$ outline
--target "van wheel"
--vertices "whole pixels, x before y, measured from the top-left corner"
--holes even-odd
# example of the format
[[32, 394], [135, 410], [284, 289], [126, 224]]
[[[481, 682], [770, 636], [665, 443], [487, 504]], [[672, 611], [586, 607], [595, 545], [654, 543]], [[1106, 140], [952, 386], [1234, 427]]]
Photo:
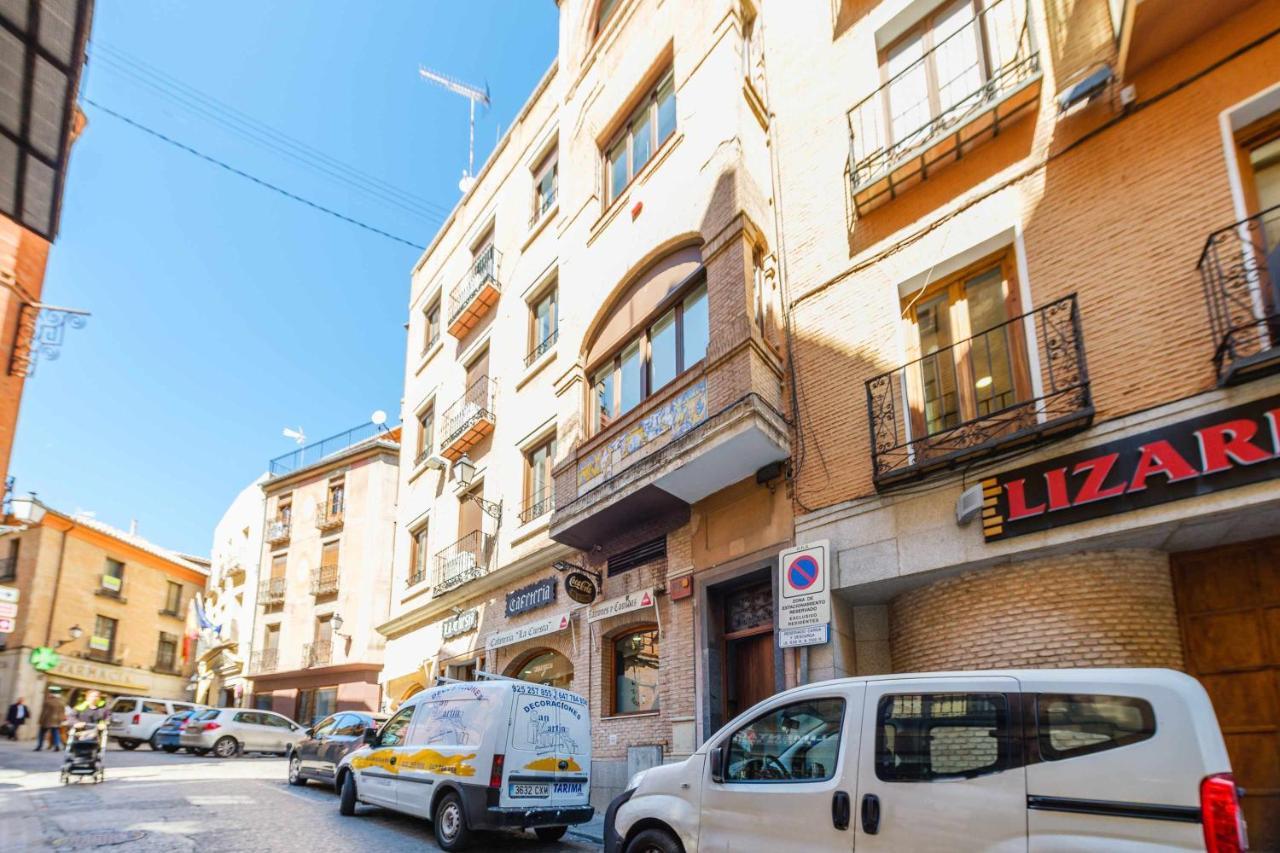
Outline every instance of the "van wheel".
[[356, 815], [357, 795], [354, 773], [348, 772], [343, 775], [340, 792], [339, 813], [344, 816], [352, 816]]
[[229, 758], [234, 756], [238, 750], [238, 744], [235, 738], [231, 736], [224, 736], [214, 743], [213, 749], [214, 755], [219, 758]]
[[639, 833], [625, 846], [625, 853], [681, 853], [682, 849], [678, 840], [668, 831], [656, 828], [650, 828]]
[[565, 835], [568, 829], [568, 826], [555, 826], [551, 827], [536, 827], [534, 830], [537, 837], [540, 841], [549, 842], [557, 841]]
[[129, 739], [120, 739], [118, 742], [121, 748], [131, 751], [135, 749], [140, 745], [140, 741]]
[[445, 851], [455, 851], [465, 849], [469, 844], [471, 835], [466, 825], [465, 816], [460, 799], [456, 793], [448, 792], [440, 800], [435, 810], [433, 822], [434, 834], [438, 845]]

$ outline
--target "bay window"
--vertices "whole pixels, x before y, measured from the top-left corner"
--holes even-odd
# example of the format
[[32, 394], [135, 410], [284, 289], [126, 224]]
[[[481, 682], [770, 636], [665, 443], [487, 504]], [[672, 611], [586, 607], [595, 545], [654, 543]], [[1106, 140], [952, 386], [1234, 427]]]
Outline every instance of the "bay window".
[[635, 176], [649, 161], [656, 151], [676, 131], [676, 118], [674, 80], [672, 72], [668, 71], [653, 90], [648, 93], [617, 135], [605, 149], [606, 172], [605, 205], [611, 204], [619, 196]]

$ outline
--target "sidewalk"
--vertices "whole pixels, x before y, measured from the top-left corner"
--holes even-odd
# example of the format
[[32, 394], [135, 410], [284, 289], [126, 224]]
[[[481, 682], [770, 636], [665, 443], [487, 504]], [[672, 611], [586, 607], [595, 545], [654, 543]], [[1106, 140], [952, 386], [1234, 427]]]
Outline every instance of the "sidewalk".
[[567, 834], [581, 840], [588, 841], [596, 844], [603, 845], [604, 837], [604, 814], [598, 810], [591, 821], [570, 827]]

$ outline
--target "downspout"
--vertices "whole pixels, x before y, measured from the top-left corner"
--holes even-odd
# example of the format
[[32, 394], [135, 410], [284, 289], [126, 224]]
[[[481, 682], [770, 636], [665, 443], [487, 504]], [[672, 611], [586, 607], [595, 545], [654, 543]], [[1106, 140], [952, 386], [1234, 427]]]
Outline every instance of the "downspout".
[[74, 522], [71, 528], [61, 531], [58, 561], [55, 576], [55, 583], [50, 605], [50, 611], [46, 629], [45, 646], [52, 646], [52, 632], [54, 615], [57, 611], [57, 601], [64, 561], [66, 540], [70, 529], [74, 528]]

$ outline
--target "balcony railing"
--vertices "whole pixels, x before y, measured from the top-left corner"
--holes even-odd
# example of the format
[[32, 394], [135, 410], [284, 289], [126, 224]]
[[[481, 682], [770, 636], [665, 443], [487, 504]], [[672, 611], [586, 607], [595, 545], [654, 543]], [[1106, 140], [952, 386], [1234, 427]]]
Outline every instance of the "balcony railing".
[[1230, 384], [1280, 369], [1280, 205], [1209, 234], [1198, 264], [1205, 292], [1215, 344], [1214, 362], [1219, 383]]
[[340, 570], [337, 564], [323, 565], [312, 571], [311, 584], [312, 595], [316, 597], [335, 595], [339, 590], [339, 584]]
[[491, 433], [495, 425], [494, 400], [494, 383], [486, 376], [474, 380], [462, 397], [453, 403], [443, 415], [444, 437], [441, 447], [441, 454], [453, 462]]
[[542, 341], [538, 343], [526, 357], [524, 366], [529, 367], [539, 358], [555, 346], [558, 339], [558, 328], [549, 333]]
[[278, 662], [279, 654], [278, 649], [264, 649], [255, 651], [252, 653], [250, 661], [250, 671], [254, 673], [262, 673], [273, 672], [278, 669]]
[[273, 477], [283, 475], [306, 467], [359, 443], [376, 437], [386, 429], [385, 425], [365, 423], [338, 434], [331, 436], [270, 460], [268, 473]]
[[335, 505], [332, 501], [324, 501], [316, 503], [315, 524], [316, 528], [321, 531], [329, 531], [342, 526], [344, 522], [345, 508], [344, 503], [340, 502]]
[[14, 556], [0, 558], [0, 581], [4, 581], [13, 580], [16, 576], [17, 561]]
[[466, 275], [450, 292], [449, 333], [459, 339], [465, 336], [496, 303], [500, 294], [500, 285], [496, 275], [501, 255], [490, 245], [473, 259]]
[[[1086, 426], [1092, 420], [1093, 411], [1076, 297], [1072, 294], [866, 381], [874, 481], [881, 487], [922, 476], [930, 471]], [[991, 353], [1000, 351], [1009, 365], [1007, 381], [992, 383], [992, 376], [977, 377], [969, 391], [963, 390], [965, 372], [960, 366], [984, 358], [989, 365], [1000, 362]], [[960, 404], [948, 400], [969, 396], [978, 415], [962, 420]], [[923, 390], [929, 386], [956, 390], [926, 403]]]
[[265, 535], [264, 537], [268, 544], [281, 544], [290, 540], [291, 530], [291, 521], [287, 519], [278, 518], [268, 523]]
[[286, 577], [271, 577], [260, 581], [258, 593], [258, 602], [261, 607], [273, 606], [283, 604], [285, 597]]
[[549, 483], [541, 489], [527, 497], [522, 505], [518, 516], [521, 524], [527, 524], [536, 519], [551, 512], [554, 508], [554, 489], [553, 484]]
[[432, 586], [434, 595], [439, 596], [487, 573], [491, 562], [493, 537], [483, 532], [477, 530], [465, 536], [436, 554], [436, 568]]
[[317, 641], [303, 645], [303, 658], [304, 666], [308, 668], [312, 667], [327, 666], [332, 662], [332, 641]]
[[[848, 113], [851, 147], [849, 168], [851, 187], [860, 213], [918, 180], [950, 158], [958, 159], [971, 147], [1000, 132], [1001, 126], [1038, 102], [1038, 90], [1028, 85], [1040, 79], [1040, 62], [1028, 24], [1027, 0], [997, 0], [854, 106]], [[915, 162], [913, 168], [901, 169], [909, 161]]]

